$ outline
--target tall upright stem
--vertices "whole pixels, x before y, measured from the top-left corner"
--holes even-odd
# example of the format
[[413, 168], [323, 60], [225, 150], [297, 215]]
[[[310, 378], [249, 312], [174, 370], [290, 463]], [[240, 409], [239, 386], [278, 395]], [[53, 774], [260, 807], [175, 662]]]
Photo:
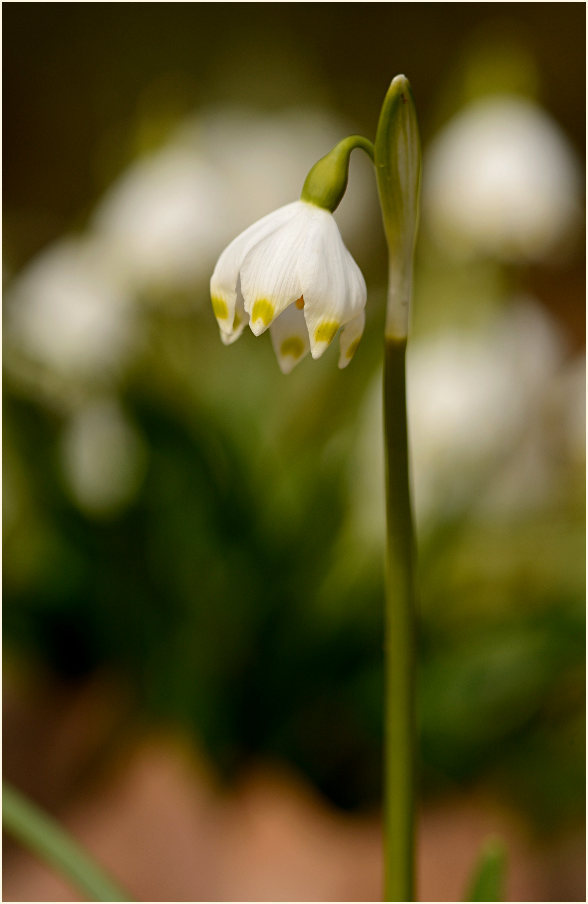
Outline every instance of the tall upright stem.
[[386, 668], [385, 743], [385, 901], [413, 901], [415, 893], [414, 867], [415, 853], [415, 688], [414, 674], [415, 668], [414, 539], [410, 491], [405, 382], [406, 339], [386, 339], [384, 375], [384, 426], [386, 457], [387, 560], [386, 591], [386, 629], [385, 652]]
[[406, 395], [406, 347], [409, 326], [414, 252], [418, 225], [421, 164], [420, 142], [416, 112], [409, 83], [404, 75], [393, 78], [383, 103], [376, 136], [374, 155], [380, 201], [389, 254], [389, 280], [385, 335], [384, 396], [384, 426], [386, 454], [387, 547], [386, 610], [385, 799], [385, 901], [413, 901], [415, 896], [415, 766], [416, 752], [415, 722], [415, 609], [414, 563], [415, 551], [410, 489]]

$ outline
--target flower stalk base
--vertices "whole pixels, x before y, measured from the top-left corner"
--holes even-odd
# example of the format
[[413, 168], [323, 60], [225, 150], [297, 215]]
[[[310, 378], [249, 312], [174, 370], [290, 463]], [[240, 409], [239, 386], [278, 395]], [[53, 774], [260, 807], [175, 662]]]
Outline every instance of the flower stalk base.
[[414, 569], [415, 548], [410, 494], [405, 370], [406, 339], [386, 339], [385, 346], [384, 382], [383, 390], [386, 467], [387, 551], [385, 665], [386, 672], [385, 703], [385, 824], [384, 828], [385, 880], [384, 901], [413, 901], [415, 897], [414, 861], [415, 857], [415, 678], [415, 602]]

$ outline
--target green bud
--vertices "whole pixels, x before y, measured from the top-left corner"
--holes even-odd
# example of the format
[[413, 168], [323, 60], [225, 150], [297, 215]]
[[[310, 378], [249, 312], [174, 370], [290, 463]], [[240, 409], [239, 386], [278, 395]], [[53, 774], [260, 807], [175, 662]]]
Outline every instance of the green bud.
[[301, 194], [302, 200], [333, 212], [339, 204], [345, 192], [347, 185], [350, 154], [354, 148], [361, 148], [374, 160], [374, 149], [372, 143], [362, 136], [354, 135], [346, 138], [339, 142], [333, 149], [313, 166], [306, 177]]
[[375, 144], [375, 165], [384, 226], [390, 255], [390, 274], [388, 310], [386, 333], [390, 338], [402, 338], [407, 336], [414, 251], [418, 226], [421, 165], [420, 141], [415, 107], [409, 82], [402, 74], [393, 79], [385, 98], [380, 116]]

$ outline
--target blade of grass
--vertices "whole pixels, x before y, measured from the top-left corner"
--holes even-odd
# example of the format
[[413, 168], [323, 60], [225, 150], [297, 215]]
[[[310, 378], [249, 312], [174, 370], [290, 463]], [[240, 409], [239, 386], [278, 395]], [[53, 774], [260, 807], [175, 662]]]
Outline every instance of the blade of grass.
[[473, 872], [466, 901], [475, 902], [496, 902], [504, 900], [505, 890], [506, 860], [506, 851], [502, 842], [497, 839], [491, 839], [485, 843]]
[[11, 835], [58, 872], [66, 877], [91, 900], [100, 901], [130, 901], [131, 899], [121, 891], [93, 861], [80, 845], [51, 818], [12, 787], [3, 782], [2, 816], [4, 829]]

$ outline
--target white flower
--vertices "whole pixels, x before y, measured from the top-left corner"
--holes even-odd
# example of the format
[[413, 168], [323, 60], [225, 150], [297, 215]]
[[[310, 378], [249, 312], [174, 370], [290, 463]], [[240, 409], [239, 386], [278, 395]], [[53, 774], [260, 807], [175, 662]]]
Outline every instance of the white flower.
[[[558, 486], [569, 486], [573, 456], [571, 435], [564, 424], [572, 409], [583, 425], [584, 417], [579, 417], [581, 378], [578, 374], [576, 403], [571, 390], [565, 400], [561, 393], [566, 347], [554, 321], [532, 297], [512, 297], [489, 318], [412, 339], [407, 357], [407, 380], [412, 477], [417, 525], [425, 532], [466, 509], [473, 518], [508, 517], [553, 504]], [[375, 548], [385, 534], [385, 507], [380, 478], [383, 466], [381, 374], [373, 382], [359, 417], [357, 449], [351, 477], [353, 523], [369, 547]]]
[[113, 267], [111, 256], [101, 243], [92, 238], [67, 237], [57, 241], [37, 256], [14, 281], [7, 291], [7, 334], [9, 346], [33, 362], [64, 378], [79, 381], [89, 381], [106, 379], [119, 372], [137, 346], [138, 326], [133, 305]]
[[217, 224], [228, 220], [229, 200], [219, 169], [202, 159], [195, 149], [171, 142], [168, 146], [135, 162], [106, 193], [96, 210], [93, 219], [93, 227], [112, 249], [113, 259], [118, 262], [131, 287], [141, 290], [155, 288], [188, 288], [208, 274], [219, 244], [219, 235], [224, 231]]
[[498, 95], [473, 102], [452, 119], [431, 144], [424, 168], [424, 215], [434, 235], [445, 248], [456, 253], [480, 253], [508, 261], [538, 261], [558, 251], [573, 234], [580, 220], [580, 184], [578, 166], [572, 149], [555, 121], [538, 106], [524, 99]]
[[248, 323], [257, 337], [269, 327], [281, 372], [288, 373], [310, 351], [313, 358], [320, 357], [341, 327], [339, 367], [345, 367], [351, 359], [363, 332], [365, 319], [366, 285], [360, 270], [343, 243], [337, 224], [329, 211], [304, 201], [296, 201], [273, 212], [252, 225], [233, 241], [220, 256], [210, 282], [213, 308], [225, 345], [235, 341]]
[[80, 509], [90, 516], [99, 518], [113, 516], [124, 510], [132, 501], [139, 489], [145, 473], [146, 461], [146, 450], [143, 440], [116, 400], [107, 397], [93, 400], [74, 414], [67, 425], [61, 440], [61, 454], [63, 474], [67, 490]]

